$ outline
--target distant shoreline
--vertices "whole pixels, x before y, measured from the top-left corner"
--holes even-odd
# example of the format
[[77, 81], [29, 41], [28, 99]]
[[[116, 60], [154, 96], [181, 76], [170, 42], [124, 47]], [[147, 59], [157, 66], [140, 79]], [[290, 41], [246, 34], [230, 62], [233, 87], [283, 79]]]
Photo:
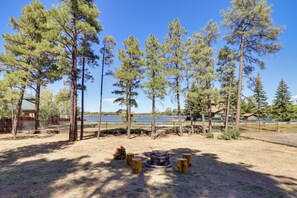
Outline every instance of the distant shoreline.
[[[97, 112], [87, 112], [89, 113], [85, 113], [84, 116], [99, 116], [99, 113]], [[150, 116], [153, 114], [149, 113], [134, 113], [135, 116]], [[102, 115], [105, 116], [120, 116], [119, 114], [115, 113], [104, 113], [103, 111]], [[156, 114], [156, 116], [172, 116], [174, 117], [179, 115], [175, 115], [161, 114]], [[186, 115], [181, 115], [184, 116]]]

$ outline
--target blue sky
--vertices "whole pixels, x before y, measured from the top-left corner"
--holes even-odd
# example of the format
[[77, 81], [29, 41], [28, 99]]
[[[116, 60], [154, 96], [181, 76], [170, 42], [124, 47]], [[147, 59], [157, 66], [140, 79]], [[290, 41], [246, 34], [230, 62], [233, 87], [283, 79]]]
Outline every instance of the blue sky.
[[[150, 33], [154, 34], [162, 42], [164, 37], [168, 32], [168, 24], [175, 18], [179, 18], [180, 22], [188, 31], [189, 36], [198, 31], [211, 19], [216, 22], [221, 23], [220, 10], [229, 8], [230, 4], [229, 0], [164, 0], [160, 1], [154, 0], [94, 0], [101, 13], [100, 22], [104, 29], [100, 34], [101, 41], [104, 35], [112, 35], [117, 42], [117, 47], [122, 49], [122, 43], [129, 35], [133, 35], [140, 41], [142, 49], [144, 49], [144, 42]], [[297, 96], [297, 69], [295, 62], [297, 55], [297, 41], [296, 37], [297, 33], [297, 27], [296, 22], [297, 14], [296, 10], [297, 6], [297, 1], [293, 0], [268, 0], [268, 4], [273, 4], [273, 12], [272, 17], [276, 25], [283, 25], [287, 27], [284, 32], [280, 37], [284, 49], [277, 54], [264, 59], [266, 66], [265, 70], [255, 69], [253, 76], [260, 72], [268, 98], [269, 103], [273, 102], [274, 95], [280, 79], [284, 79], [287, 83], [293, 96]], [[12, 0], [8, 1], [3, 1], [0, 8], [0, 33], [14, 33], [8, 25], [10, 16], [18, 17], [21, 13], [21, 8], [31, 2], [30, 0]], [[99, 93], [100, 67], [90, 70], [95, 78], [94, 82], [88, 82], [85, 103], [85, 107], [86, 111], [98, 111], [99, 107]], [[112, 77], [105, 77], [105, 83], [103, 105], [103, 111], [117, 111], [120, 107], [112, 102], [116, 96], [111, 93], [114, 89], [112, 85], [115, 81]], [[133, 110], [136, 112], [151, 112], [151, 103], [140, 90], [138, 98], [139, 108]], [[157, 104], [159, 110], [162, 111], [167, 107], [176, 108], [175, 102], [173, 101], [174, 95], [168, 94], [165, 100]], [[214, 47], [216, 52], [225, 44], [222, 38], [227, 32], [220, 26], [221, 35]], [[56, 92], [64, 85], [61, 81], [48, 86]], [[47, 8], [59, 1], [56, 0], [41, 0]], [[243, 93], [246, 96], [252, 95], [251, 91], [245, 85]], [[111, 69], [118, 67], [120, 63], [117, 59], [117, 50], [116, 48], [116, 59]], [[0, 53], [2, 53], [4, 41], [0, 37]], [[94, 49], [98, 52], [100, 46], [94, 46]]]

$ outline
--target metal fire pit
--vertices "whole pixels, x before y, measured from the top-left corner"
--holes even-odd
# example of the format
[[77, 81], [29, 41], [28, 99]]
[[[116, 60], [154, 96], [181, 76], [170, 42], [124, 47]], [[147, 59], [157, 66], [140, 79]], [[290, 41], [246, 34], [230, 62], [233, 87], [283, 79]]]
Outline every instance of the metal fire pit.
[[170, 153], [151, 152], [150, 155], [150, 159], [146, 161], [146, 165], [149, 167], [158, 168], [167, 168], [172, 166], [172, 163], [170, 161]]

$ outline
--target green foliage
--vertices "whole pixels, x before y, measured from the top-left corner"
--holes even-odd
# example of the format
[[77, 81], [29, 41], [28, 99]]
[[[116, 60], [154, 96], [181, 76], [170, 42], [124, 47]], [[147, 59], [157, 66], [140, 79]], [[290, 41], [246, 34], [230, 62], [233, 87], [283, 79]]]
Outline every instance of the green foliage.
[[267, 102], [267, 98], [266, 93], [264, 90], [262, 81], [261, 80], [259, 72], [257, 76], [255, 79], [253, 92], [254, 92], [253, 98], [254, 98], [256, 105], [256, 114], [259, 120], [260, 117], [265, 117], [267, 116], [266, 112], [266, 108], [268, 104]]
[[53, 81], [60, 77], [61, 70], [60, 72], [54, 63], [55, 62], [53, 54], [57, 53], [58, 48], [52, 40], [51, 34], [53, 30], [48, 26], [49, 11], [45, 10], [43, 4], [37, 0], [22, 9], [22, 15], [18, 20], [12, 17], [10, 20], [10, 25], [15, 31], [13, 35], [6, 34], [2, 35], [6, 42], [5, 46], [5, 54], [0, 55], [0, 61], [4, 64], [7, 75], [16, 76], [14, 84], [19, 85], [45, 84], [49, 81]]
[[46, 87], [45, 88], [41, 90], [40, 107], [40, 109], [39, 120], [43, 122], [47, 121], [49, 117], [55, 117], [55, 118], [59, 117], [59, 113], [58, 108], [54, 101], [54, 96], [53, 91]]
[[184, 112], [186, 115], [190, 115], [190, 111], [192, 111], [192, 116], [199, 116], [201, 112], [201, 106], [198, 100], [197, 101], [197, 97], [196, 93], [198, 90], [197, 85], [196, 87], [195, 82], [192, 82], [190, 89], [188, 90], [188, 94], [186, 99], [185, 100], [185, 108]]
[[164, 71], [165, 59], [164, 47], [163, 45], [159, 43], [158, 39], [156, 38], [151, 34], [145, 43], [146, 48], [145, 51], [145, 58], [146, 66], [144, 67], [145, 75], [148, 81], [144, 83], [144, 91], [149, 99], [159, 99], [163, 100], [164, 98], [166, 93], [166, 89], [167, 81], [165, 77]]
[[242, 37], [244, 37], [244, 45], [243, 49], [244, 53], [239, 55], [244, 57], [244, 63], [246, 74], [250, 73], [253, 69], [253, 65], [258, 65], [262, 68], [264, 68], [264, 63], [259, 57], [260, 57], [278, 52], [282, 47], [279, 41], [279, 36], [282, 32], [283, 28], [276, 26], [271, 18], [272, 11], [270, 5], [267, 5], [267, 0], [231, 0], [232, 7], [227, 10], [222, 12], [222, 16], [224, 19], [222, 25], [230, 30], [228, 35], [224, 37], [228, 44], [235, 45], [239, 45], [242, 41]]
[[238, 130], [234, 129], [230, 129], [226, 131], [222, 133], [223, 134], [218, 137], [219, 139], [228, 140], [235, 140], [239, 139], [240, 133]]
[[[127, 122], [127, 115], [126, 111], [121, 111], [120, 116], [121, 120], [125, 123]], [[131, 121], [132, 122], [136, 121], [136, 118], [134, 117], [135, 113], [133, 112], [132, 111], [130, 115]]]
[[218, 61], [217, 65], [219, 66], [216, 71], [218, 76], [218, 80], [220, 81], [221, 85], [220, 93], [222, 97], [225, 101], [228, 99], [229, 93], [231, 96], [231, 100], [234, 101], [235, 99], [237, 88], [237, 83], [235, 75], [236, 63], [238, 56], [237, 52], [233, 50], [226, 46], [224, 46], [224, 47], [220, 49], [218, 56]]
[[12, 89], [11, 88], [6, 86], [5, 83], [7, 83], [3, 80], [1, 80], [0, 83], [0, 118], [3, 117], [10, 117], [12, 114], [12, 110], [14, 107], [14, 100], [18, 97], [16, 92]]
[[54, 100], [55, 105], [58, 110], [59, 114], [59, 115], [68, 116], [69, 118], [70, 114], [70, 91], [65, 85], [64, 88], [63, 88], [55, 95]]
[[290, 119], [290, 118], [294, 117], [294, 108], [291, 99], [291, 95], [288, 87], [284, 80], [281, 80], [277, 89], [273, 103], [273, 112], [272, 117], [278, 120], [279, 121], [289, 121]]
[[206, 132], [206, 138], [214, 138], [214, 134], [212, 132], [208, 132], [207, 134]]
[[113, 51], [115, 47], [116, 43], [113, 37], [111, 36], [105, 36], [103, 42], [103, 46], [100, 50], [100, 54], [101, 53], [103, 57], [102, 61], [104, 62], [104, 65], [109, 66], [113, 63], [114, 59], [114, 55]]
[[130, 37], [124, 41], [124, 45], [125, 49], [119, 49], [118, 54], [118, 59], [122, 62], [119, 68], [116, 69], [114, 77], [118, 80], [114, 85], [120, 89], [113, 91], [114, 94], [122, 96], [122, 97], [116, 99], [114, 102], [118, 103], [121, 105], [131, 105], [137, 107], [137, 103], [135, 98], [138, 94], [137, 90], [140, 86], [140, 81], [143, 77], [142, 72], [142, 66], [145, 64], [142, 58], [143, 54], [139, 46], [139, 42], [132, 36], [128, 36]]
[[248, 97], [246, 98], [242, 101], [241, 106], [242, 113], [255, 113], [256, 111], [256, 103], [254, 97]]
[[213, 50], [211, 46], [216, 40], [219, 34], [218, 28], [216, 24], [211, 21], [209, 21], [206, 25], [201, 31], [200, 33], [193, 34], [189, 48], [189, 54], [191, 70], [190, 76], [192, 77], [193, 81], [192, 86], [192, 90], [189, 94], [189, 98], [193, 103], [198, 102], [198, 105], [194, 105], [200, 109], [202, 117], [205, 112], [210, 112], [211, 105], [211, 101], [215, 101], [218, 96], [217, 90], [213, 88], [213, 83], [215, 79], [214, 67]]

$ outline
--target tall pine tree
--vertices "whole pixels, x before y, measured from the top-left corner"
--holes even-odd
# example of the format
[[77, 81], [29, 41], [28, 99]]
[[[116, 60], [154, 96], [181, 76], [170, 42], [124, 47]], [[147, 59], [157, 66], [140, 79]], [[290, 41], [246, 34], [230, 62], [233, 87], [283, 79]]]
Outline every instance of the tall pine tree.
[[258, 118], [259, 128], [260, 131], [260, 118], [266, 117], [265, 110], [265, 109], [267, 106], [268, 105], [267, 100], [266, 92], [264, 91], [263, 84], [261, 80], [261, 79], [259, 72], [257, 76], [255, 79], [253, 91], [254, 92], [253, 96], [255, 100], [256, 106], [256, 114]]
[[281, 80], [278, 86], [273, 103], [273, 118], [274, 118], [280, 121], [289, 121], [290, 119], [293, 115], [293, 107], [291, 99], [291, 95], [289, 91], [288, 85], [286, 84], [284, 80]]
[[71, 85], [71, 101], [69, 141], [77, 141], [77, 91], [78, 87], [77, 83], [78, 73], [78, 58], [81, 54], [79, 52], [79, 48], [82, 44], [83, 39], [86, 39], [88, 43], [99, 43], [98, 34], [102, 29], [101, 25], [99, 23], [98, 18], [100, 13], [96, 6], [94, 5], [93, 0], [62, 0], [58, 5], [52, 12], [52, 24], [60, 33], [60, 34], [57, 40], [61, 46], [64, 52], [59, 57], [59, 63], [64, 65], [68, 65], [67, 69], [68, 75], [70, 79]]
[[170, 22], [169, 25], [169, 32], [167, 36], [165, 38], [166, 49], [167, 55], [167, 67], [166, 69], [171, 89], [171, 91], [175, 94], [177, 105], [177, 111], [179, 123], [179, 134], [182, 135], [183, 133], [181, 119], [181, 109], [180, 105], [181, 89], [181, 84], [183, 80], [183, 70], [184, 64], [183, 57], [185, 49], [185, 45], [183, 40], [185, 35], [188, 32], [181, 25], [178, 19], [174, 19], [174, 21]]
[[224, 19], [222, 25], [230, 30], [228, 35], [224, 37], [228, 44], [234, 45], [239, 47], [239, 69], [238, 84], [237, 101], [236, 124], [236, 129], [239, 130], [240, 119], [241, 115], [242, 80], [244, 70], [247, 74], [253, 69], [254, 65], [258, 65], [262, 68], [264, 68], [264, 62], [259, 58], [261, 57], [278, 52], [281, 48], [281, 44], [279, 42], [279, 35], [282, 31], [282, 29], [274, 24], [271, 18], [271, 6], [267, 4], [267, 0], [231, 0], [232, 7], [227, 10], [222, 12], [222, 16]]
[[126, 122], [127, 136], [130, 140], [131, 128], [131, 110], [132, 106], [137, 107], [137, 103], [135, 98], [138, 94], [137, 90], [140, 86], [140, 81], [143, 77], [142, 72], [142, 68], [144, 64], [143, 57], [143, 53], [139, 46], [139, 42], [133, 36], [129, 36], [127, 40], [125, 40], [123, 44], [125, 49], [119, 49], [118, 54], [118, 58], [121, 62], [120, 68], [116, 69], [114, 77], [118, 81], [113, 85], [119, 88], [112, 93], [121, 96], [113, 102], [119, 103], [126, 106]]
[[208, 113], [207, 108], [208, 110], [208, 105], [210, 97], [209, 97], [213, 92], [212, 88], [209, 87], [209, 78], [212, 78], [214, 75], [214, 69], [212, 64], [210, 64], [213, 60], [212, 55], [213, 51], [204, 40], [205, 37], [202, 35], [197, 33], [193, 35], [192, 42], [190, 51], [190, 55], [189, 55], [191, 62], [192, 71], [190, 75], [192, 76], [194, 82], [194, 86], [197, 87], [194, 92], [190, 92], [190, 97], [196, 99], [199, 103], [200, 114], [202, 119], [202, 129], [204, 136], [206, 131], [205, 124], [205, 114]]
[[163, 100], [165, 96], [166, 92], [166, 89], [167, 81], [165, 77], [164, 71], [165, 55], [164, 50], [164, 46], [163, 45], [159, 43], [158, 39], [156, 38], [151, 34], [145, 43], [146, 48], [145, 51], [145, 60], [146, 64], [144, 69], [146, 78], [147, 78], [147, 82], [144, 83], [144, 91], [147, 95], [148, 98], [151, 99], [152, 103], [152, 128], [151, 137], [154, 137], [155, 132], [156, 132], [155, 128], [156, 122], [156, 104], [155, 104], [157, 99]]
[[[208, 107], [207, 105], [208, 110], [209, 130], [211, 130], [212, 124], [212, 104], [213, 96], [217, 94], [216, 92], [215, 94], [216, 89], [213, 89], [213, 84], [216, 77], [215, 78], [214, 67], [214, 60], [215, 59], [211, 58], [205, 62], [205, 67], [208, 68], [206, 83], [206, 87], [205, 87], [208, 91], [208, 93], [206, 97], [208, 98]], [[213, 22], [210, 20], [201, 31], [204, 41], [210, 49], [212, 47], [213, 43], [215, 43], [219, 35], [219, 30], [217, 24]], [[213, 51], [210, 55], [208, 56], [213, 56]]]
[[97, 138], [101, 137], [100, 136], [100, 132], [102, 112], [102, 106], [103, 88], [104, 78], [105, 74], [104, 72], [105, 66], [109, 66], [113, 63], [114, 59], [114, 55], [113, 51], [116, 44], [116, 43], [113, 37], [111, 36], [105, 36], [103, 42], [103, 46], [100, 50], [101, 55], [102, 53], [102, 62], [101, 66], [102, 68], [101, 75], [100, 94], [100, 103], [99, 118], [98, 133]]
[[230, 111], [232, 105], [235, 98], [236, 92], [236, 82], [235, 77], [236, 61], [238, 56], [237, 52], [232, 50], [229, 47], [225, 46], [224, 47], [220, 49], [218, 56], [218, 66], [217, 70], [218, 78], [221, 84], [221, 88], [220, 92], [225, 104], [225, 115], [224, 126], [226, 132], [228, 130], [228, 126]]

